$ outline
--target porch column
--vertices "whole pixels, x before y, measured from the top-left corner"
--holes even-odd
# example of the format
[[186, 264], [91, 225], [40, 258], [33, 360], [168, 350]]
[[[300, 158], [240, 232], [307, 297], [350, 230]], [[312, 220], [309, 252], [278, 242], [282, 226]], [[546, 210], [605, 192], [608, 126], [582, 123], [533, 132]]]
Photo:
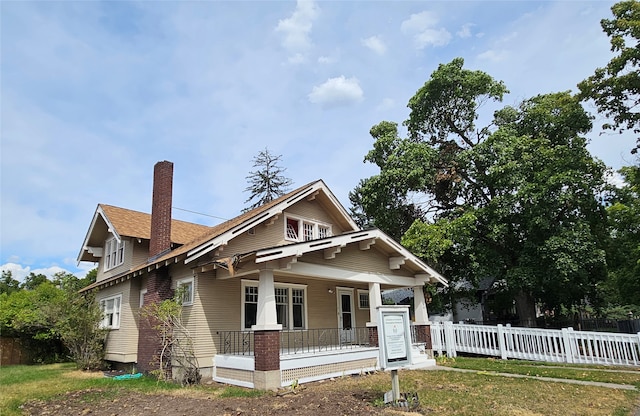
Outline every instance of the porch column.
[[376, 347], [378, 346], [378, 340], [377, 311], [378, 307], [382, 306], [381, 292], [379, 283], [369, 283], [369, 309], [370, 317], [369, 322], [366, 323], [366, 327], [368, 328], [369, 344]]
[[258, 291], [258, 300], [256, 325], [251, 326], [254, 333], [254, 363], [255, 367], [254, 376], [254, 387], [258, 389], [267, 390], [273, 390], [281, 387], [280, 363], [280, 332], [283, 326], [277, 323], [277, 317], [274, 284], [273, 270], [269, 269], [264, 269], [260, 271]]
[[423, 288], [423, 286], [413, 286], [414, 298], [415, 320], [413, 324], [416, 336], [416, 342], [421, 342], [425, 344], [425, 350], [432, 350], [432, 346], [430, 328], [430, 324]]
[[264, 269], [260, 271], [259, 279], [257, 313], [256, 325], [252, 325], [252, 330], [256, 331], [269, 330], [281, 330], [283, 326], [277, 323], [277, 319], [275, 295], [273, 270], [269, 269]]

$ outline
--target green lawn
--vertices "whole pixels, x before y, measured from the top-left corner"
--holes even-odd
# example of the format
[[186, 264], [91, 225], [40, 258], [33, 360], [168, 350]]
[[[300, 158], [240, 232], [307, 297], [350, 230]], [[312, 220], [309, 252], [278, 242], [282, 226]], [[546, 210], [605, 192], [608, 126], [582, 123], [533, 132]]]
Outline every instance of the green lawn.
[[481, 371], [497, 372], [566, 379], [633, 385], [640, 389], [640, 368], [634, 367], [616, 367], [535, 362], [515, 360], [503, 360], [491, 358], [473, 358], [459, 357], [452, 360], [446, 360], [440, 364], [451, 367]]

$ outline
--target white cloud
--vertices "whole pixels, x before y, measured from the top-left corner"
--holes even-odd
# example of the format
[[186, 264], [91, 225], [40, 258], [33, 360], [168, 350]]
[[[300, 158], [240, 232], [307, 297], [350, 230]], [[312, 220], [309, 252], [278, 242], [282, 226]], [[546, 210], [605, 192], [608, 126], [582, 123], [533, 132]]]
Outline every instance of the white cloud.
[[335, 58], [334, 58], [327, 56], [320, 56], [317, 61], [318, 63], [323, 64], [330, 64], [335, 62]]
[[310, 103], [319, 104], [325, 107], [333, 107], [352, 104], [363, 100], [363, 91], [360, 86], [358, 79], [354, 77], [349, 78], [341, 77], [331, 78], [319, 86], [314, 86], [312, 91], [308, 96]]
[[300, 53], [296, 53], [288, 58], [288, 62], [291, 64], [295, 65], [304, 63], [306, 61], [306, 57], [302, 54]]
[[463, 38], [467, 38], [471, 37], [471, 29], [474, 25], [470, 23], [468, 23], [463, 25], [461, 29], [456, 33], [458, 37]]
[[391, 98], [384, 98], [376, 107], [376, 111], [386, 111], [392, 109], [395, 105], [395, 100]]
[[503, 61], [508, 57], [508, 53], [506, 51], [502, 50], [498, 51], [499, 50], [488, 50], [478, 55], [478, 59], [484, 60], [488, 60], [494, 62], [499, 62]]
[[376, 53], [382, 55], [385, 53], [387, 48], [385, 44], [379, 36], [372, 36], [362, 40], [362, 44]]
[[435, 26], [438, 20], [435, 14], [431, 12], [427, 11], [423, 11], [423, 12], [411, 15], [410, 18], [402, 22], [401, 27], [402, 32], [406, 34], [414, 34], [425, 30], [430, 27]]
[[438, 21], [437, 17], [433, 12], [425, 11], [420, 13], [411, 15], [410, 18], [402, 22], [401, 26], [401, 30], [404, 34], [413, 36], [414, 42], [417, 49], [423, 49], [427, 46], [442, 46], [446, 45], [450, 42], [452, 35], [444, 28], [435, 28]]
[[56, 273], [62, 272], [67, 273], [71, 273], [71, 272], [58, 266], [53, 266], [45, 268], [39, 268], [33, 269], [29, 266], [25, 266], [15, 263], [6, 263], [0, 266], [0, 271], [10, 271], [12, 275], [12, 278], [18, 280], [19, 282], [23, 282], [26, 276], [27, 276], [31, 273], [44, 275], [50, 278]]
[[295, 11], [290, 17], [279, 21], [275, 31], [284, 34], [283, 46], [290, 51], [303, 51], [308, 49], [311, 45], [310, 34], [313, 24], [314, 19], [317, 17], [319, 9], [313, 0], [298, 0]]

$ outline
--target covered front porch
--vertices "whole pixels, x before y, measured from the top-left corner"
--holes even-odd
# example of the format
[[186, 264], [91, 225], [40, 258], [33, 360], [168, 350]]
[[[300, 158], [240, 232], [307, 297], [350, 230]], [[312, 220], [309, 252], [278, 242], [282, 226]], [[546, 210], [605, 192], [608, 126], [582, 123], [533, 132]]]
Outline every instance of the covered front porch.
[[[243, 255], [229, 268], [228, 275], [218, 269], [216, 280], [222, 284], [229, 280], [239, 282], [242, 296], [240, 311], [241, 330], [235, 331], [223, 326], [212, 334], [215, 345], [212, 374], [213, 380], [262, 389], [272, 389], [290, 385], [293, 381], [304, 382], [378, 369], [378, 308], [382, 306], [382, 289], [411, 288], [414, 293], [413, 330], [415, 365], [429, 361], [430, 340], [429, 321], [423, 289], [426, 282], [447, 284], [444, 278], [377, 229], [265, 249]], [[221, 268], [219, 260], [212, 265]]]
[[[377, 327], [369, 327], [352, 328], [346, 337], [340, 328], [333, 328], [287, 331], [280, 331], [279, 336], [280, 347], [278, 357], [279, 369], [270, 371], [266, 380], [264, 372], [256, 371], [256, 350], [255, 331], [221, 331], [217, 332], [219, 353], [213, 357], [213, 380], [220, 382], [252, 388], [273, 388], [290, 386], [293, 382], [302, 383], [354, 374], [361, 374], [380, 369]], [[429, 326], [419, 325], [412, 325], [412, 366], [416, 368], [435, 365], [431, 352], [430, 337], [424, 336], [430, 332]], [[269, 386], [262, 385], [263, 381], [271, 381]]]

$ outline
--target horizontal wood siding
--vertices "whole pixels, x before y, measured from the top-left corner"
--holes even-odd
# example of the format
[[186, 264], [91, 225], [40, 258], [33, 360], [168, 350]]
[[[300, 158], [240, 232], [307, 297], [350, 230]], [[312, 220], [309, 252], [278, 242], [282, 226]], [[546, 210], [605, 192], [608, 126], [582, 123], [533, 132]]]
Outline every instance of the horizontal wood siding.
[[106, 354], [137, 356], [138, 332], [138, 317], [139, 305], [140, 279], [131, 279], [116, 285], [110, 286], [104, 289], [100, 290], [96, 296], [97, 300], [115, 295], [122, 294], [120, 322], [120, 328], [109, 331], [107, 338]]
[[[316, 200], [309, 201], [303, 200], [288, 208], [285, 212], [294, 215], [319, 222], [332, 225], [332, 234], [337, 235], [346, 231], [339, 227], [336, 220], [326, 211], [322, 205], [318, 204]], [[282, 223], [282, 229], [284, 233], [284, 227]]]

